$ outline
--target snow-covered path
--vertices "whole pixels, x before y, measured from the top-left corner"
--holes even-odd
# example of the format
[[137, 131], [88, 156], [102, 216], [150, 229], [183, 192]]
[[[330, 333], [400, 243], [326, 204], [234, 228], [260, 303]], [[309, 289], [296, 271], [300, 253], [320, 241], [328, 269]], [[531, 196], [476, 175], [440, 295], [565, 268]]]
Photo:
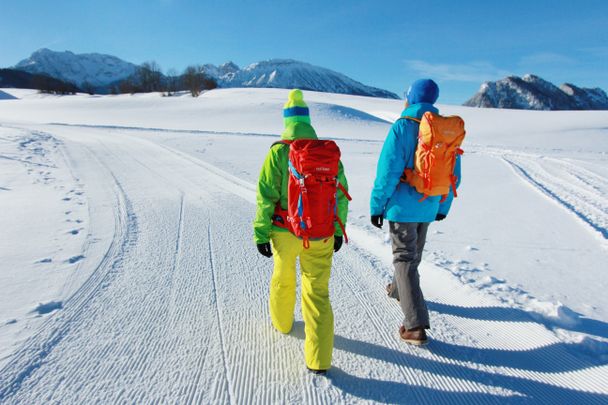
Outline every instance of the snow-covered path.
[[303, 364], [303, 327], [298, 307], [294, 329], [287, 337], [271, 329], [266, 304], [272, 262], [258, 255], [251, 241], [251, 222], [254, 211], [254, 185], [174, 148], [126, 130], [45, 125], [35, 128], [61, 141], [73, 171], [77, 174], [89, 199], [91, 221], [83, 255], [94, 266], [89, 277], [0, 370], [0, 403], [349, 403], [364, 400], [397, 403], [500, 403], [504, 402], [607, 403], [608, 366], [581, 355], [525, 312], [502, 305], [477, 290], [465, 288], [430, 261], [423, 264], [423, 283], [432, 314], [431, 344], [425, 348], [408, 347], [398, 340], [397, 329], [402, 312], [384, 293], [384, 276], [389, 266], [372, 253], [375, 244], [385, 246], [358, 227], [352, 227], [351, 236], [355, 243], [336, 255], [330, 290], [337, 324], [333, 368], [326, 378], [309, 376]]

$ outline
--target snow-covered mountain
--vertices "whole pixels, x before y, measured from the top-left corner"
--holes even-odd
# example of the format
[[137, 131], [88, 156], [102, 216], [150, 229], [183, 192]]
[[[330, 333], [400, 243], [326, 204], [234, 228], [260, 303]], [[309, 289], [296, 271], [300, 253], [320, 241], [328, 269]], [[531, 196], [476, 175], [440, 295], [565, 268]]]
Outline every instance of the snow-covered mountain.
[[14, 68], [31, 73], [40, 73], [72, 83], [80, 87], [87, 82], [96, 87], [103, 87], [131, 76], [137, 69], [136, 65], [125, 61], [115, 56], [95, 53], [85, 54], [75, 54], [69, 51], [58, 52], [47, 49], [40, 49], [27, 58], [18, 63]]
[[510, 76], [498, 81], [483, 83], [479, 91], [470, 99], [463, 104], [467, 106], [493, 108], [504, 108], [538, 110], [608, 110], [608, 96], [601, 88], [580, 88], [571, 84], [563, 84], [559, 87], [535, 75], [526, 75], [521, 78], [516, 76]]
[[204, 65], [206, 73], [218, 81], [219, 87], [246, 87], [269, 88], [298, 88], [323, 92], [358, 95], [398, 99], [398, 95], [385, 90], [365, 85], [342, 74], [329, 69], [290, 59], [272, 59], [251, 64], [241, 70], [236, 64], [229, 62], [217, 67], [213, 65]]
[[[231, 61], [218, 66], [210, 64], [203, 65], [205, 72], [217, 81], [220, 87], [297, 88], [315, 91], [398, 99], [398, 95], [385, 90], [365, 85], [342, 74], [328, 69], [289, 59], [274, 59], [255, 63], [241, 69]], [[87, 54], [75, 54], [69, 51], [58, 52], [47, 49], [40, 49], [27, 58], [18, 63], [14, 68], [31, 73], [42, 73], [58, 79], [73, 83], [80, 87], [89, 83], [99, 91], [106, 92], [112, 86], [134, 74], [139, 66], [120, 59], [114, 56], [95, 53]]]

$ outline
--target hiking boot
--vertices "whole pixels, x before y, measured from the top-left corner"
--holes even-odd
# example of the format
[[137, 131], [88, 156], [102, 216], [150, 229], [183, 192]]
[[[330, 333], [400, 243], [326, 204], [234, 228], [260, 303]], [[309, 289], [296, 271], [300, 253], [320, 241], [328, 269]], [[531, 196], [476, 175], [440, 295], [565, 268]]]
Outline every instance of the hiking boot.
[[427, 344], [428, 342], [427, 336], [424, 327], [420, 327], [414, 328], [407, 330], [403, 325], [399, 329], [400, 338], [404, 341], [409, 344], [416, 345], [418, 346]]
[[[394, 298], [393, 296], [392, 296], [395, 286], [394, 287], [393, 283], [388, 283], [386, 287], [387, 294], [390, 298]], [[395, 298], [395, 299], [399, 302], [400, 301], [399, 298]]]
[[311, 373], [317, 375], [326, 375], [327, 371], [328, 370], [320, 370], [312, 369], [308, 367], [307, 366], [307, 370]]

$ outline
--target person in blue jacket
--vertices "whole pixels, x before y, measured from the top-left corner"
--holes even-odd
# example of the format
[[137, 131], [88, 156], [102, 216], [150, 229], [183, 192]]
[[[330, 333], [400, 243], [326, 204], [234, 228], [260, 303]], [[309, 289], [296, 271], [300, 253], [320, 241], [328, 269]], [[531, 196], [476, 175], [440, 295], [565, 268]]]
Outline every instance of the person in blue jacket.
[[[387, 286], [387, 294], [399, 301], [404, 315], [404, 320], [399, 330], [401, 338], [408, 343], [419, 345], [427, 342], [426, 329], [430, 328], [429, 313], [420, 287], [418, 267], [420, 263], [429, 224], [434, 221], [441, 221], [448, 215], [453, 198], [452, 190], [444, 202], [440, 202], [442, 196], [430, 196], [420, 202], [423, 196], [407, 183], [399, 182], [405, 168], [413, 168], [418, 135], [419, 123], [408, 119], [399, 119], [392, 126], [386, 138], [379, 158], [376, 177], [371, 195], [370, 209], [372, 225], [382, 229], [384, 218], [388, 220], [393, 252], [394, 275], [393, 282]], [[434, 105], [439, 95], [439, 88], [433, 80], [422, 79], [414, 82], [406, 93], [405, 109], [401, 115], [420, 119], [426, 111], [439, 112]], [[460, 183], [460, 156], [458, 156], [453, 173]]]

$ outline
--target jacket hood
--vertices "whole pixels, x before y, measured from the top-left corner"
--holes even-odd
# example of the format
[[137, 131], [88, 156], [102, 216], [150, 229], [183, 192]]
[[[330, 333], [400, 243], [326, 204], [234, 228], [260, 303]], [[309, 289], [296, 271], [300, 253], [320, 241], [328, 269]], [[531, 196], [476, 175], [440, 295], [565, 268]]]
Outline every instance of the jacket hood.
[[293, 122], [286, 125], [285, 129], [281, 136], [281, 139], [286, 140], [309, 139], [318, 139], [318, 138], [314, 129], [310, 124], [302, 122]]
[[433, 105], [429, 103], [416, 103], [418, 104], [413, 104], [404, 109], [401, 116], [408, 116], [417, 118], [421, 118], [425, 112], [430, 111], [437, 114], [440, 111]]

